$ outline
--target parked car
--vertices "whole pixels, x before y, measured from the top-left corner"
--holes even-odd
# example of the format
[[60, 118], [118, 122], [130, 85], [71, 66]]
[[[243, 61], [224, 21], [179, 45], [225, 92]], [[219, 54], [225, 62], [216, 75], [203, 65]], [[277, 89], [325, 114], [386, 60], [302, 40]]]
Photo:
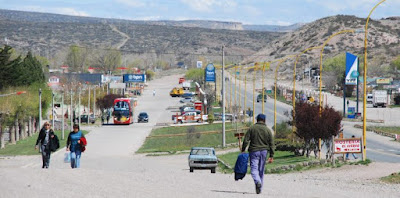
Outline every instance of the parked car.
[[181, 114], [183, 112], [191, 111], [193, 111], [197, 110], [193, 107], [191, 106], [187, 106], [185, 107], [179, 110], [181, 110]]
[[141, 112], [138, 116], [138, 122], [148, 122], [149, 120], [148, 121], [149, 118], [147, 113], [145, 112]]
[[[214, 120], [222, 120], [222, 113], [214, 113]], [[228, 113], [226, 113], [225, 115], [225, 119], [226, 121], [230, 120], [228, 121], [233, 121], [233, 115]]]
[[193, 99], [190, 97], [186, 98], [183, 98], [179, 101], [182, 103], [189, 103], [193, 102]]
[[[91, 116], [85, 115], [81, 115], [81, 123], [89, 123], [89, 122], [93, 124], [95, 123], [95, 118], [94, 114], [89, 115]], [[78, 122], [77, 120], [76, 122]]]
[[193, 97], [194, 94], [190, 92], [186, 92], [180, 96], [183, 98], [186, 98]]
[[[261, 101], [262, 101], [263, 94], [259, 94], [257, 97], [257, 103]], [[264, 95], [264, 103], [265, 103], [267, 99], [267, 95], [265, 93]]]
[[192, 147], [191, 150], [190, 154], [188, 158], [188, 161], [190, 172], [194, 172], [194, 169], [210, 169], [212, 174], [216, 172], [217, 163], [218, 161], [214, 148], [208, 147]]

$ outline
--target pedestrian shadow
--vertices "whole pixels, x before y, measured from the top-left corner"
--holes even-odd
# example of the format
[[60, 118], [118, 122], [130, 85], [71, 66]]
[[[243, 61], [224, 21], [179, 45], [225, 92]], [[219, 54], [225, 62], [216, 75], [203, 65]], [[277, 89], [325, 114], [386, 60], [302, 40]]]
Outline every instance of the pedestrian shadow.
[[256, 194], [254, 193], [246, 192], [232, 191], [217, 190], [210, 190], [213, 192], [225, 193], [240, 194]]

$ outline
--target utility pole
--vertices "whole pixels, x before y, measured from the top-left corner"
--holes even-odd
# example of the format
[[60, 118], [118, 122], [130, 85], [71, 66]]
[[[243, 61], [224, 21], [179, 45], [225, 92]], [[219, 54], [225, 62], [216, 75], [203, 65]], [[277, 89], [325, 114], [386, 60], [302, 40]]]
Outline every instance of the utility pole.
[[39, 132], [41, 128], [40, 127], [41, 127], [42, 119], [42, 108], [41, 99], [42, 91], [40, 88], [39, 91]]
[[81, 87], [79, 87], [78, 94], [78, 123], [79, 127], [81, 123], [81, 114], [80, 110], [81, 98]]
[[96, 87], [98, 86], [95, 86], [94, 88], [94, 92], [93, 95], [94, 93], [93, 106], [93, 114], [96, 119], [96, 114], [95, 110], [96, 110], [95, 104], [96, 100]]
[[62, 119], [62, 128], [61, 126], [62, 130], [62, 140], [64, 140], [64, 118], [65, 120], [64, 113], [64, 88], [62, 91], [62, 96], [61, 107], [62, 111], [61, 115]]
[[54, 96], [55, 96], [53, 92], [52, 93], [52, 126], [54, 129]]
[[90, 85], [88, 85], [88, 124], [89, 122], [90, 108]]
[[74, 125], [73, 116], [73, 103], [72, 92], [73, 94], [72, 89], [72, 88], [71, 86], [70, 93], [70, 131], [74, 130], [73, 129], [73, 123]]
[[225, 65], [224, 58], [224, 46], [222, 46], [222, 81], [221, 79], [222, 85], [222, 147], [224, 148], [226, 147], [225, 132], [225, 86], [224, 69]]

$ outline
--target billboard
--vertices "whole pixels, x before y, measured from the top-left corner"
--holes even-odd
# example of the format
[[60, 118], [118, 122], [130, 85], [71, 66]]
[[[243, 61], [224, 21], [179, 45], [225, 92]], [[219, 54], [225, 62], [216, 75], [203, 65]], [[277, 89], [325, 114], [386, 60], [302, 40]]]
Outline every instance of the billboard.
[[346, 66], [345, 81], [345, 85], [357, 85], [358, 82], [357, 81], [359, 75], [358, 70], [358, 57], [350, 53], [346, 52]]
[[197, 68], [202, 68], [202, 61], [197, 61], [197, 65], [196, 63]]
[[215, 82], [216, 78], [215, 68], [213, 64], [211, 63], [207, 65], [205, 71], [205, 81], [208, 82]]
[[144, 74], [124, 74], [123, 77], [123, 82], [126, 83], [133, 83], [146, 82], [146, 75]]
[[391, 84], [391, 79], [389, 78], [383, 78], [381, 79], [376, 79], [376, 83], [379, 84], [385, 84], [386, 85]]

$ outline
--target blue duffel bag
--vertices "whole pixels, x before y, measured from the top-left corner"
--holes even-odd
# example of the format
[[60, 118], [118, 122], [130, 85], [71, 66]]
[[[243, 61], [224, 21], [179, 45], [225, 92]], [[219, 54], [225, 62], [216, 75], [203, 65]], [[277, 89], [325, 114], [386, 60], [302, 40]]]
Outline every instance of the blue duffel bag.
[[249, 158], [249, 154], [247, 153], [242, 153], [238, 155], [237, 161], [236, 161], [234, 170], [235, 174], [235, 181], [237, 181], [244, 178], [247, 172], [248, 162]]

